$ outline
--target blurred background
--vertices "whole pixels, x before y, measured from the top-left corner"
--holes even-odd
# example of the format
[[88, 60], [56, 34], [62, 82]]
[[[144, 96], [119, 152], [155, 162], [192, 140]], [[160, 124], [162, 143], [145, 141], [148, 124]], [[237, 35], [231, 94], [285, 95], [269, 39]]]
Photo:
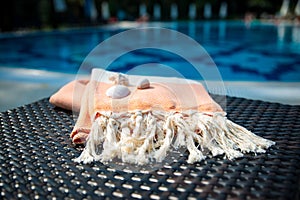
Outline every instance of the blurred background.
[[[140, 27], [161, 27], [173, 29], [183, 33], [191, 37], [201, 44], [210, 55], [219, 69], [227, 88], [228, 95], [295, 105], [300, 105], [300, 0], [247, 0], [243, 1], [229, 0], [197, 0], [191, 1], [169, 0], [160, 1], [125, 0], [119, 1], [111, 0], [11, 0], [1, 2], [0, 16], [0, 112], [50, 96], [67, 82], [74, 79], [84, 59], [93, 48], [106, 39], [125, 30]], [[149, 51], [133, 52], [113, 63], [111, 69], [117, 71], [128, 70], [134, 66], [153, 61], [184, 70], [187, 78], [192, 78], [190, 73], [185, 71], [187, 67], [187, 63], [175, 56], [164, 52]], [[193, 55], [194, 60], [200, 59], [197, 55]], [[109, 49], [107, 53], [102, 56], [109, 56]], [[125, 48], [121, 43], [120, 48]]]
[[[127, 20], [136, 20], [141, 17], [140, 6], [143, 4], [150, 20], [156, 20], [165, 21], [174, 19], [179, 20], [187, 20], [191, 18], [189, 11], [192, 4], [195, 14], [191, 17], [195, 20], [206, 19], [220, 19], [220, 7], [226, 5], [226, 10], [223, 11], [223, 18], [230, 19], [240, 19], [245, 17], [245, 14], [252, 14], [256, 18], [269, 18], [282, 17], [292, 19], [298, 14], [295, 11], [298, 1], [294, 0], [285, 1], [288, 5], [288, 9], [280, 11], [284, 1], [278, 0], [247, 0], [243, 1], [229, 0], [191, 0], [187, 1], [173, 0], [156, 1], [128, 0], [117, 1], [117, 0], [104, 1], [100, 0], [11, 0], [2, 2], [1, 11], [1, 32], [8, 31], [40, 29], [50, 29], [64, 27], [100, 25], [109, 22]], [[177, 12], [176, 17], [171, 15], [172, 7], [175, 3]], [[211, 14], [204, 15], [204, 10], [209, 8]], [[159, 13], [154, 10], [159, 7]]]

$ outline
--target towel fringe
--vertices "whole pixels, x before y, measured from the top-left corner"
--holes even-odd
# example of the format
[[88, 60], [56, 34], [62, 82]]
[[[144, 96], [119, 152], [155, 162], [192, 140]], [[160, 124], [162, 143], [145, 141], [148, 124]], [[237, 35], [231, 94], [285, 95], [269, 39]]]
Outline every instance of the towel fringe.
[[257, 153], [263, 153], [271, 146], [275, 144], [275, 142], [265, 139], [254, 134], [243, 127], [234, 123], [226, 118], [225, 113], [202, 113], [194, 111], [179, 112], [149, 111], [137, 111], [133, 112], [116, 113], [108, 112], [100, 112], [95, 114], [96, 118], [93, 123], [83, 151], [79, 157], [74, 160], [77, 162], [89, 163], [94, 161], [109, 162], [116, 158], [120, 159], [124, 162], [142, 165], [146, 164], [150, 161], [162, 162], [171, 148], [179, 149], [177, 148], [185, 147], [189, 152], [188, 163], [193, 163], [198, 162], [204, 159], [208, 156], [215, 156], [223, 154], [230, 160], [236, 158], [241, 157], [246, 153], [252, 152]]

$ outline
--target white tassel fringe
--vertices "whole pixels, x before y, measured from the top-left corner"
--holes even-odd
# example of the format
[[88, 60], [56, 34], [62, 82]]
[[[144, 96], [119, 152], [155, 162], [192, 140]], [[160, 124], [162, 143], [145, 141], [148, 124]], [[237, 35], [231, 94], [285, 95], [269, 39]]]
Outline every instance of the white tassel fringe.
[[118, 113], [106, 112], [99, 112], [100, 116], [94, 121], [89, 136], [88, 136], [85, 148], [79, 157], [74, 160], [78, 162], [89, 163], [95, 161], [106, 162], [118, 158], [125, 162], [142, 165], [154, 160], [160, 163], [167, 155], [168, 151], [172, 146], [176, 149], [180, 147], [185, 147], [189, 152], [188, 163], [194, 163], [203, 160], [207, 155], [203, 154], [204, 150], [208, 150], [212, 156], [223, 154], [229, 159], [241, 157], [246, 153], [252, 152], [257, 153], [263, 153], [267, 149], [276, 143], [258, 136], [227, 119], [224, 113], [200, 113], [195, 111], [191, 111], [182, 113], [176, 112], [169, 113], [161, 111], [137, 111], [135, 112]]

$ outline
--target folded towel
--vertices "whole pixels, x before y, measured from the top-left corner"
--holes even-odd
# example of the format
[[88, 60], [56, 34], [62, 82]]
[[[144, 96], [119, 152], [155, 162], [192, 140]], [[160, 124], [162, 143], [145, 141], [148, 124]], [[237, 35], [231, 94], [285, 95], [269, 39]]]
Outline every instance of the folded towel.
[[[170, 78], [153, 77], [131, 76], [94, 69], [90, 80], [74, 81], [66, 85], [50, 98], [51, 103], [66, 109], [80, 110], [78, 119], [70, 136], [75, 144], [85, 143], [85, 148], [80, 156], [76, 161], [87, 163], [99, 160], [103, 162], [110, 161], [116, 158], [120, 159], [124, 162], [139, 164], [145, 164], [151, 161], [161, 162], [167, 156], [169, 149], [183, 147], [189, 151], [188, 164], [200, 161], [207, 156], [214, 156], [223, 154], [229, 159], [237, 158], [248, 152], [265, 152], [274, 142], [267, 140], [256, 135], [227, 119], [226, 114], [222, 109], [209, 95], [200, 83], [189, 80]], [[146, 84], [144, 88], [137, 85], [144, 81]]]

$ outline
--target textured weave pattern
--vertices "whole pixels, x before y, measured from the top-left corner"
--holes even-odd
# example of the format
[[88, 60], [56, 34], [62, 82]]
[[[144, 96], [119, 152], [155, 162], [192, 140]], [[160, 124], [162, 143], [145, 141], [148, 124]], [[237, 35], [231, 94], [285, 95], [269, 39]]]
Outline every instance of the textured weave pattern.
[[[91, 199], [106, 197], [110, 199], [122, 198], [173, 199], [197, 198], [208, 199], [223, 199], [228, 198], [251, 199], [294, 199], [299, 196], [300, 176], [300, 106], [290, 106], [237, 98], [227, 97], [227, 112], [230, 119], [252, 131], [256, 134], [275, 141], [276, 145], [272, 147], [265, 154], [253, 155], [247, 155], [243, 158], [231, 161], [219, 157], [207, 159], [199, 163], [190, 165], [186, 163], [186, 153], [175, 162], [165, 165], [154, 171], [141, 171], [141, 173], [131, 173], [125, 170], [118, 170], [100, 163], [95, 163], [87, 165], [75, 163], [71, 160], [79, 155], [83, 147], [75, 147], [71, 142], [69, 134], [74, 124], [71, 112], [55, 108], [46, 99], [9, 111], [0, 114], [0, 198], [9, 199], [15, 198], [26, 199], [40, 198]], [[212, 96], [218, 101], [219, 96]]]

